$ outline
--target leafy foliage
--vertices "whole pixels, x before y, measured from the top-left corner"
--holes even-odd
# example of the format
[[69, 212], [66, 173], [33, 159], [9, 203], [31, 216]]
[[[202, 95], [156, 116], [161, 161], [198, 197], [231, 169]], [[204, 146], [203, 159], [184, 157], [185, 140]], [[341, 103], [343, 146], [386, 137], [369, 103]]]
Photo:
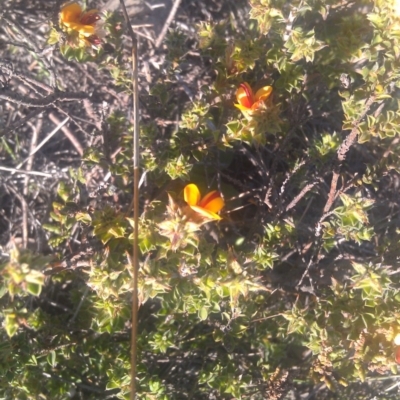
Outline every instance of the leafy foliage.
[[[392, 343], [400, 328], [398, 197], [399, 65], [400, 18], [392, 1], [371, 0], [349, 3], [337, 0], [249, 0], [250, 14], [245, 28], [236, 30], [224, 23], [200, 22], [194, 47], [202, 62], [212, 66], [206, 81], [182, 107], [179, 120], [161, 134], [157, 118], [173, 122], [179, 94], [180, 74], [191, 57], [185, 47], [191, 43], [184, 31], [174, 30], [166, 37], [167, 54], [158, 81], [151, 82], [148, 93], [141, 93], [145, 110], [141, 124], [142, 168], [146, 175], [143, 181], [139, 244], [141, 255], [139, 283], [139, 399], [220, 398], [281, 399], [318, 388], [322, 398], [363, 398], [363, 393], [380, 393], [378, 376], [389, 380], [397, 370]], [[53, 255], [52, 259], [12, 250], [1, 266], [2, 343], [0, 347], [1, 393], [5, 398], [129, 398], [129, 336], [132, 269], [130, 255], [133, 240], [131, 212], [131, 124], [118, 111], [109, 115], [105, 125], [117, 151], [113, 154], [94, 143], [85, 150], [81, 166], [60, 182], [46, 226]], [[201, 222], [183, 200], [182, 191], [187, 182], [194, 182], [202, 189], [218, 189], [224, 196], [226, 205], [220, 222]], [[273, 86], [273, 95], [253, 113], [244, 117], [233, 105], [236, 90], [243, 81], [256, 88]], [[129, 75], [122, 62], [121, 37], [116, 32], [112, 39], [117, 55], [97, 54], [100, 65], [111, 73], [117, 87], [128, 90]], [[113, 177], [112, 183], [87, 193], [88, 176], [98, 170]], [[64, 250], [79, 241], [81, 260]], [[109, 14], [107, 22], [111, 34], [117, 17]], [[62, 299], [56, 312], [53, 299], [55, 291]], [[65, 57], [84, 61], [84, 57], [63, 52]]]

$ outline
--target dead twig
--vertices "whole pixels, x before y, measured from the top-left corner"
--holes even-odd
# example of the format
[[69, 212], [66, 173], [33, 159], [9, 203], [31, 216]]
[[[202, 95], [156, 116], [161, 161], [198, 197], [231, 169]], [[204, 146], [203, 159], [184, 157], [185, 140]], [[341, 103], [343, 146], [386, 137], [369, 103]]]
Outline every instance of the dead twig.
[[322, 181], [322, 178], [319, 179], [306, 185], [294, 199], [287, 205], [285, 210], [286, 212], [293, 208], [301, 199], [319, 183]]
[[[33, 154], [36, 147], [40, 131], [41, 131], [43, 121], [42, 118], [38, 118], [36, 125], [32, 125], [32, 129], [33, 133], [31, 139], [30, 148], [29, 152], [33, 156], [28, 157], [26, 169], [29, 173], [32, 169], [34, 158]], [[25, 174], [23, 186], [23, 194], [26, 198], [29, 193], [29, 182], [31, 178], [29, 174]], [[23, 236], [23, 246], [27, 246], [28, 241], [28, 237]], [[27, 228], [26, 231], [27, 233]]]
[[31, 156], [32, 156], [44, 146], [44, 144], [48, 142], [69, 120], [69, 117], [68, 117], [58, 125], [57, 126], [53, 131], [49, 133], [47, 137], [41, 141], [41, 143], [37, 146], [35, 148], [29, 155], [28, 158], [27, 158], [20, 163], [16, 168], [19, 169], [24, 163], [28, 161]]
[[30, 175], [37, 176], [46, 177], [50, 178], [54, 176], [53, 175], [49, 173], [47, 173], [36, 171], [30, 171], [13, 168], [8, 167], [0, 166], [0, 170], [10, 172], [16, 174]]
[[58, 126], [61, 126], [61, 129], [63, 133], [68, 139], [74, 147], [79, 155], [82, 156], [84, 151], [79, 141], [78, 140], [67, 126], [63, 125], [61, 121], [58, 119], [54, 113], [49, 113], [49, 118], [52, 122]]
[[8, 190], [14, 194], [18, 199], [21, 205], [22, 217], [21, 229], [22, 237], [22, 248], [26, 249], [28, 244], [29, 235], [28, 226], [28, 205], [26, 201], [24, 196], [20, 193], [16, 187], [9, 182], [8, 181], [7, 186]]
[[79, 101], [88, 98], [88, 94], [84, 93], [57, 92], [50, 95], [41, 99], [27, 98], [21, 96], [9, 90], [0, 92], [0, 99], [13, 103], [24, 106], [29, 107], [36, 107], [45, 108], [51, 106], [55, 106], [55, 103], [58, 102]]
[[41, 109], [35, 109], [30, 112], [23, 118], [17, 120], [12, 124], [11, 124], [6, 128], [0, 132], [0, 137], [6, 136], [11, 134], [16, 130], [29, 121], [35, 117], [43, 112], [43, 110]]

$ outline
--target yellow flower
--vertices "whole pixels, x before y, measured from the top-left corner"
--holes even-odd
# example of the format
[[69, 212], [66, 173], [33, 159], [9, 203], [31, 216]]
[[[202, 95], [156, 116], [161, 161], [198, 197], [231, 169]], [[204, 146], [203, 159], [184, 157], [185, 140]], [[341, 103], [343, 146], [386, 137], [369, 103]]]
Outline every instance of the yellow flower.
[[192, 209], [203, 217], [205, 217], [210, 220], [220, 220], [221, 218], [217, 213], [223, 208], [225, 204], [223, 199], [218, 191], [213, 191], [207, 194], [202, 198], [200, 192], [198, 188], [195, 184], [188, 184], [184, 189], [184, 199], [191, 209]]
[[395, 0], [394, 3], [394, 13], [396, 17], [400, 17], [400, 0]]
[[99, 11], [95, 9], [83, 12], [81, 6], [75, 2], [67, 4], [61, 8], [60, 17], [60, 24], [66, 31], [77, 39], [79, 47], [83, 47], [87, 45], [98, 45], [102, 42], [98, 35], [100, 31], [96, 25], [100, 18]]
[[268, 99], [272, 92], [272, 86], [267, 86], [263, 87], [254, 94], [252, 89], [248, 83], [244, 81], [239, 87], [236, 92], [236, 96], [238, 103], [234, 105], [243, 112], [246, 117], [256, 110]]
[[399, 346], [400, 344], [400, 333], [398, 333], [395, 337], [393, 341], [396, 346]]

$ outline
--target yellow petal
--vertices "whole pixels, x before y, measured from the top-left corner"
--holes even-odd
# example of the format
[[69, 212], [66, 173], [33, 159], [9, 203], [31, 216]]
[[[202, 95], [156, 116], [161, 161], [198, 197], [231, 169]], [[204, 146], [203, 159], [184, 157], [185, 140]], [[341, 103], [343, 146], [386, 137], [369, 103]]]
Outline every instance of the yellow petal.
[[94, 26], [88, 25], [81, 25], [80, 27], [76, 29], [80, 34], [86, 37], [88, 37], [93, 35], [96, 33], [96, 29]]
[[192, 206], [196, 206], [199, 202], [201, 197], [200, 192], [198, 188], [195, 184], [188, 184], [184, 189], [184, 200], [186, 201], [188, 205]]
[[244, 105], [238, 104], [234, 104], [235, 108], [236, 107], [242, 111], [247, 111], [251, 110], [251, 108], [243, 106]]
[[270, 86], [266, 86], [261, 88], [256, 92], [255, 97], [255, 101], [264, 100], [265, 100], [271, 95], [273, 88]]
[[74, 2], [65, 6], [61, 9], [60, 18], [63, 23], [74, 22], [79, 22], [79, 19], [82, 12], [82, 8], [79, 4]]
[[400, 334], [397, 334], [394, 339], [394, 343], [397, 347], [398, 346], [400, 345]]
[[395, 0], [394, 3], [394, 13], [396, 17], [400, 17], [400, 0]]
[[221, 220], [222, 218], [217, 214], [211, 211], [210, 211], [198, 206], [190, 206], [193, 210], [202, 216], [207, 218], [211, 220]]
[[79, 23], [71, 22], [63, 24], [65, 25], [70, 29], [79, 32], [81, 36], [88, 37], [93, 35], [96, 33], [96, 29], [94, 26], [90, 25], [83, 25]]

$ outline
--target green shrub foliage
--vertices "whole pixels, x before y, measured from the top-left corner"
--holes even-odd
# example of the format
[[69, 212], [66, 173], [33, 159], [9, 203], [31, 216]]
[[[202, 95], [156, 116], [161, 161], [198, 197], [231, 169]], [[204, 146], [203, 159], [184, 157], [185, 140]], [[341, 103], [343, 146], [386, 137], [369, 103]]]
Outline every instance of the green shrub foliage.
[[[238, 28], [233, 22], [199, 22], [195, 42], [179, 29], [171, 30], [166, 39], [167, 53], [158, 78], [139, 94], [146, 112], [141, 121], [141, 167], [145, 177], [141, 193], [139, 302], [138, 382], [140, 399], [283, 399], [294, 394], [318, 391], [318, 398], [367, 398], [364, 393], [379, 393], [379, 386], [397, 372], [393, 340], [400, 331], [398, 193], [399, 171], [400, 31], [400, 15], [393, 0], [366, 0], [351, 2], [339, 0], [249, 0], [245, 27]], [[0, 346], [1, 392], [6, 399], [129, 398], [129, 372], [132, 225], [131, 212], [131, 126], [119, 111], [107, 119], [108, 134], [119, 149], [111, 157], [101, 146], [86, 148], [81, 168], [60, 184], [47, 225], [53, 256], [51, 261], [15, 250], [1, 266], [2, 341]], [[220, 220], [201, 224], [189, 213], [183, 198], [183, 188], [190, 182], [197, 184], [202, 194], [217, 188], [226, 199]], [[237, 89], [246, 81], [255, 94], [260, 87], [272, 86], [272, 94], [249, 114], [235, 107]], [[129, 73], [110, 56], [102, 55], [101, 63], [124, 89]], [[87, 174], [98, 169], [111, 174], [113, 181], [87, 195]], [[193, 62], [193, 53], [205, 67], [184, 95], [185, 68]], [[79, 258], [70, 250], [77, 239], [81, 244]], [[62, 306], [51, 305], [56, 290]], [[158, 120], [173, 121], [163, 126]]]

